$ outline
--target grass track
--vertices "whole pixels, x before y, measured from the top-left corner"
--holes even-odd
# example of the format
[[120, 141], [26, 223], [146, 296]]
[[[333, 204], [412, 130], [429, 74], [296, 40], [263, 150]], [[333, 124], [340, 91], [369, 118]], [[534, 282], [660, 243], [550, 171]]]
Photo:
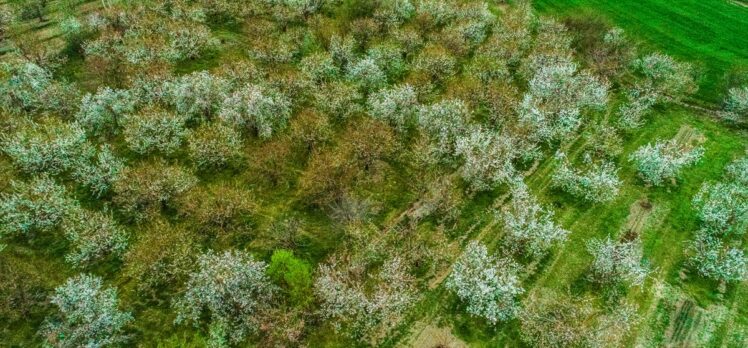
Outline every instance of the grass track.
[[706, 101], [712, 103], [720, 103], [729, 82], [728, 75], [737, 71], [748, 72], [748, 7], [739, 5], [729, 0], [535, 0], [534, 5], [543, 14], [560, 16], [601, 15], [613, 24], [621, 27], [629, 33], [631, 38], [642, 39], [648, 48], [662, 50], [679, 58], [696, 64], [704, 69], [704, 78], [701, 82], [699, 96]]

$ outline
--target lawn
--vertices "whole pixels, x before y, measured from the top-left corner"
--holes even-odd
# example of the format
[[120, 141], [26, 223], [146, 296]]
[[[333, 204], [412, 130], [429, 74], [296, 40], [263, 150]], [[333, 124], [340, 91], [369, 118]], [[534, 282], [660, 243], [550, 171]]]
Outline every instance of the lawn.
[[558, 16], [599, 16], [631, 33], [630, 37], [643, 40], [643, 44], [652, 49], [662, 50], [681, 59], [692, 62], [703, 69], [703, 78], [700, 85], [699, 97], [705, 102], [714, 104], [720, 102], [725, 91], [736, 80], [745, 81], [748, 68], [748, 6], [731, 0], [597, 0], [535, 0], [534, 5], [541, 13]]

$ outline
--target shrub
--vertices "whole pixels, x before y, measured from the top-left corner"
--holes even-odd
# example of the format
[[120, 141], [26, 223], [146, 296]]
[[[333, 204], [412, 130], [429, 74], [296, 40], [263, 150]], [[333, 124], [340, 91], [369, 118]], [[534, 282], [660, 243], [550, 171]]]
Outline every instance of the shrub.
[[312, 286], [313, 284], [311, 272], [311, 266], [306, 262], [295, 257], [291, 251], [278, 249], [273, 252], [267, 272], [269, 276], [277, 284], [281, 284], [290, 296], [290, 300], [296, 305], [304, 307], [313, 300], [312, 295]]

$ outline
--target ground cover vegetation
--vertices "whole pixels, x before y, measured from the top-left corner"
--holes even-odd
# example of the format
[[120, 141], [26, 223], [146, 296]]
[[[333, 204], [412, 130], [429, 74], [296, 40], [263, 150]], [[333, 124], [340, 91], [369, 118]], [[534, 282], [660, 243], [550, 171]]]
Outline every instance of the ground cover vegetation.
[[[712, 10], [688, 1], [680, 9], [655, 1], [637, 2], [639, 15], [616, 11], [629, 2], [566, 1], [308, 0], [169, 0], [117, 1], [51, 0], [2, 2], [0, 12], [0, 343], [12, 346], [81, 347], [369, 347], [526, 346], [530, 347], [673, 346], [739, 347], [748, 345], [748, 264], [745, 237], [748, 226], [748, 140], [743, 129], [748, 118], [748, 74], [739, 70], [748, 55], [742, 37], [724, 28], [747, 26], [748, 8], [725, 1]], [[675, 17], [704, 18], [700, 27], [663, 28]], [[698, 45], [704, 26], [714, 34], [715, 45]], [[582, 6], [586, 13], [567, 15]]]

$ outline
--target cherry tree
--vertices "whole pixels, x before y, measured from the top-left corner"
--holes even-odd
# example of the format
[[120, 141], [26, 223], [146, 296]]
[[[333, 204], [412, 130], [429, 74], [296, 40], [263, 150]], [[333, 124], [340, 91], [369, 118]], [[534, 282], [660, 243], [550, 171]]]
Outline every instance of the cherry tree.
[[66, 283], [56, 288], [50, 302], [57, 307], [57, 313], [47, 319], [40, 331], [48, 346], [61, 348], [74, 347], [100, 347], [121, 344], [127, 340], [124, 330], [125, 326], [133, 320], [132, 314], [119, 310], [116, 289], [103, 287], [102, 278], [86, 274], [82, 274], [66, 280]]
[[232, 93], [223, 102], [219, 114], [219, 118], [226, 123], [239, 127], [253, 128], [261, 138], [266, 139], [276, 132], [285, 127], [291, 115], [291, 102], [285, 95], [273, 88], [256, 85], [249, 85]]
[[457, 138], [455, 144], [455, 155], [460, 156], [465, 160], [460, 170], [461, 175], [471, 186], [475, 190], [488, 190], [499, 184], [508, 182], [517, 174], [512, 162], [519, 154], [519, 149], [515, 140], [509, 136], [475, 126], [468, 129], [467, 134]]
[[109, 192], [113, 183], [124, 168], [125, 164], [123, 160], [115, 155], [108, 144], [105, 144], [100, 146], [97, 152], [89, 160], [81, 161], [72, 169], [72, 177], [77, 183], [86, 188], [96, 197], [100, 197]]
[[457, 262], [453, 265], [452, 270], [445, 284], [448, 289], [453, 292], [466, 304], [468, 313], [488, 320], [491, 324], [512, 319], [517, 314], [520, 304], [516, 298], [525, 291], [521, 286], [518, 274], [520, 270], [519, 265], [509, 259], [498, 258], [489, 254], [487, 248], [479, 242], [472, 241], [467, 246]]
[[21, 234], [26, 235], [39, 232], [49, 232], [60, 226], [64, 220], [79, 209], [78, 202], [68, 197], [65, 187], [56, 183], [50, 178], [43, 176], [32, 179], [27, 182], [11, 181], [12, 193], [0, 193], [0, 235], [16, 235]]
[[696, 233], [694, 240], [689, 243], [687, 250], [689, 257], [689, 262], [697, 271], [702, 276], [716, 280], [728, 282], [739, 282], [748, 279], [748, 260], [743, 249], [739, 245], [733, 245], [727, 244], [712, 232], [704, 230], [701, 230]]
[[[394, 258], [386, 261], [377, 272], [370, 272], [368, 276], [360, 273], [365, 269], [359, 269], [343, 264], [339, 264], [334, 261], [330, 263], [320, 265], [314, 287], [314, 292], [321, 302], [321, 313], [324, 318], [331, 319], [338, 330], [345, 330], [347, 334], [357, 339], [374, 345], [397, 325], [402, 314], [413, 305], [416, 299], [416, 294], [412, 285], [413, 279], [408, 275], [406, 266], [401, 258]], [[373, 286], [367, 286], [367, 280], [373, 282]]]
[[467, 132], [469, 119], [471, 116], [470, 111], [465, 103], [461, 100], [449, 99], [431, 105], [421, 106], [418, 110], [418, 122], [420, 126], [435, 143], [434, 149], [437, 154], [450, 156], [454, 154], [457, 139]]
[[562, 152], [556, 155], [560, 161], [560, 165], [552, 177], [553, 186], [560, 188], [574, 196], [579, 197], [591, 202], [600, 203], [611, 201], [617, 196], [621, 183], [617, 176], [617, 169], [614, 164], [610, 162], [594, 163], [590, 162], [583, 171], [573, 167]]
[[614, 241], [609, 237], [603, 240], [599, 239], [593, 239], [587, 242], [587, 250], [593, 257], [593, 261], [591, 267], [592, 274], [590, 276], [594, 281], [606, 284], [625, 282], [632, 285], [642, 285], [650, 271], [648, 265], [643, 259], [643, 253], [641, 242], [638, 238], [633, 240]]
[[229, 83], [221, 77], [213, 75], [206, 71], [199, 71], [187, 75], [181, 76], [164, 84], [167, 98], [175, 108], [178, 114], [184, 115], [188, 118], [209, 119], [218, 109], [223, 101], [227, 96], [229, 92]]
[[203, 124], [188, 136], [188, 148], [189, 154], [192, 160], [199, 169], [219, 168], [229, 164], [242, 157], [242, 140], [240, 134], [231, 127], [220, 123]]
[[725, 117], [731, 120], [736, 121], [745, 120], [748, 116], [748, 86], [741, 87], [736, 87], [732, 88], [728, 91], [728, 95], [724, 103]]
[[507, 233], [504, 238], [506, 243], [511, 250], [517, 252], [525, 251], [536, 258], [541, 258], [555, 245], [564, 244], [569, 232], [556, 224], [553, 220], [554, 212], [550, 209], [543, 207], [531, 193], [525, 184], [521, 181], [511, 185], [512, 201], [502, 209], [500, 216], [504, 222], [504, 226]]
[[604, 107], [607, 102], [608, 83], [601, 80], [586, 71], [578, 72], [577, 64], [570, 61], [563, 60], [538, 67], [529, 83], [528, 88], [518, 108], [520, 122], [531, 130], [537, 139], [546, 141], [557, 140], [576, 130], [582, 123], [582, 112], [586, 109], [599, 109]]
[[371, 94], [368, 99], [368, 106], [367, 110], [372, 117], [388, 122], [394, 127], [400, 131], [404, 131], [410, 123], [415, 115], [418, 106], [417, 95], [413, 87], [407, 84], [403, 85], [387, 88]]
[[123, 134], [126, 142], [130, 150], [142, 155], [155, 152], [159, 152], [165, 155], [170, 155], [179, 150], [185, 138], [189, 132], [186, 126], [186, 119], [184, 115], [158, 109], [148, 109], [134, 114], [127, 115], [124, 120], [124, 125]]
[[16, 131], [0, 137], [0, 148], [13, 162], [20, 170], [29, 174], [35, 174], [46, 173], [54, 175], [65, 172], [73, 168], [87, 158], [92, 148], [87, 139], [84, 129], [78, 123], [66, 123], [58, 121], [52, 121], [39, 124], [31, 122], [20, 125]]
[[95, 94], [86, 94], [81, 101], [80, 108], [75, 116], [76, 120], [90, 132], [94, 134], [113, 134], [118, 132], [122, 120], [126, 115], [134, 112], [137, 105], [137, 98], [135, 94], [128, 90], [118, 89], [113, 89], [109, 87], [100, 87]]
[[634, 163], [638, 171], [641, 178], [648, 183], [657, 186], [662, 186], [668, 180], [674, 180], [683, 168], [690, 166], [698, 162], [704, 153], [703, 147], [688, 148], [678, 143], [675, 139], [665, 141], [657, 141], [654, 145], [650, 143], [641, 147], [629, 156], [629, 161]]
[[78, 209], [75, 214], [71, 214], [63, 223], [62, 228], [67, 239], [74, 249], [65, 256], [66, 261], [78, 267], [81, 267], [100, 259], [108, 255], [117, 255], [123, 252], [127, 245], [127, 236], [122, 227], [118, 225], [110, 214]]
[[219, 254], [210, 251], [197, 258], [198, 269], [189, 276], [185, 293], [173, 304], [178, 314], [175, 323], [192, 323], [197, 327], [201, 326], [204, 317], [208, 319], [213, 343], [225, 340], [235, 344], [243, 341], [247, 335], [257, 331], [261, 311], [269, 308], [275, 289], [266, 274], [267, 265], [261, 261], [255, 261], [253, 257], [241, 251], [229, 251]]

